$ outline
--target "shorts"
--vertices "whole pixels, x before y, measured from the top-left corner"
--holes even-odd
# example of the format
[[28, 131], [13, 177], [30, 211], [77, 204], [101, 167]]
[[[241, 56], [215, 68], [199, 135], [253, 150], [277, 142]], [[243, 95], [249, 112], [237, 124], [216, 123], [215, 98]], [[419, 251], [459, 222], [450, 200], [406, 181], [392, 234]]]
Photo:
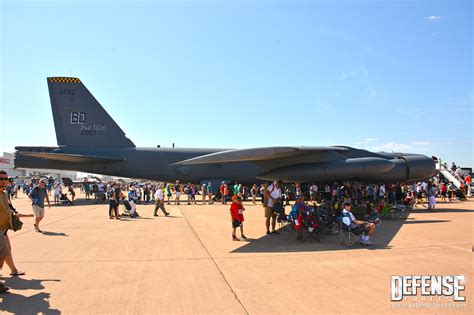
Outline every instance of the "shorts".
[[181, 194], [180, 192], [176, 192], [176, 198], [179, 198]]
[[273, 208], [269, 207], [264, 206], [266, 207], [264, 207], [265, 213], [265, 217], [268, 218], [274, 217], [276, 215], [274, 211], [273, 212]]
[[0, 257], [4, 258], [10, 255], [10, 251], [8, 246], [4, 230], [0, 230]]
[[32, 208], [33, 208], [33, 212], [36, 218], [37, 217], [44, 217], [44, 208], [40, 207], [36, 205], [33, 205]]
[[357, 235], [360, 234], [361, 234], [367, 231], [368, 229], [365, 224], [360, 224], [358, 225], [357, 225], [351, 228], [351, 232], [352, 232]]
[[237, 227], [241, 226], [241, 222], [237, 220], [233, 220], [232, 225], [233, 228], [237, 228]]

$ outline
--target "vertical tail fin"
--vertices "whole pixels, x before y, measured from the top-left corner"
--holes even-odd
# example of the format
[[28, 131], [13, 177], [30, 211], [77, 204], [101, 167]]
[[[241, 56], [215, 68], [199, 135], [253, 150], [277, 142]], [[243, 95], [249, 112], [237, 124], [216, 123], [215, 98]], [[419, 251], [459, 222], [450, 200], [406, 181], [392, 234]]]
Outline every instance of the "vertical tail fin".
[[47, 78], [55, 128], [58, 145], [85, 147], [135, 147], [132, 141], [126, 137], [122, 130], [81, 82], [78, 78], [58, 77]]

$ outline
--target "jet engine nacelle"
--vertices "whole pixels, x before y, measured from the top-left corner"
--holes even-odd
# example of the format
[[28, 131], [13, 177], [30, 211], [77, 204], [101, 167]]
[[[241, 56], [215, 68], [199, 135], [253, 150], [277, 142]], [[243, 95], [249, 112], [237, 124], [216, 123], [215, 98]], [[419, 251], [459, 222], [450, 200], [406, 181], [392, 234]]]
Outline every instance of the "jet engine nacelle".
[[417, 155], [412, 156], [402, 156], [400, 159], [404, 161], [406, 165], [407, 169], [407, 180], [417, 180], [430, 178], [436, 174], [436, 169], [435, 162], [430, 158], [425, 156]]
[[425, 156], [417, 155], [411, 155], [409, 156], [404, 156], [394, 159], [387, 159], [374, 157], [360, 158], [356, 158], [324, 163], [310, 163], [290, 166], [272, 170], [259, 175], [258, 178], [266, 180], [275, 180], [280, 179], [287, 182], [299, 181], [301, 182], [328, 181], [338, 179], [342, 180], [347, 179], [353, 179], [366, 182], [399, 182], [424, 179], [434, 176], [435, 172], [435, 165], [433, 160]]
[[266, 180], [275, 180], [280, 179], [287, 182], [298, 181], [302, 182], [323, 181], [337, 179], [344, 179], [362, 177], [374, 174], [381, 174], [390, 171], [395, 165], [391, 160], [375, 157], [366, 157], [362, 158], [355, 158], [323, 163], [310, 163], [290, 166], [272, 170], [259, 175], [258, 178]]

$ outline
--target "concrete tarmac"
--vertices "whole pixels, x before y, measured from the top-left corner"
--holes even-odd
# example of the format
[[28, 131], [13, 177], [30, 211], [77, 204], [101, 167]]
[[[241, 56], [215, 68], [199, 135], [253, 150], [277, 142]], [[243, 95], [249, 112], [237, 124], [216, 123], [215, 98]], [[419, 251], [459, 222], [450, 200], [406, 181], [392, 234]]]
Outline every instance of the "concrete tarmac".
[[[8, 267], [4, 266], [2, 272], [6, 284], [11, 287], [11, 292], [0, 296], [0, 312], [5, 313], [30, 314], [35, 313], [56, 314], [125, 313], [148, 314], [230, 314], [393, 313], [443, 313], [472, 314], [472, 262], [474, 201], [439, 203], [436, 213], [421, 208], [415, 209], [406, 220], [385, 220], [378, 226], [373, 240], [376, 244], [370, 247], [355, 246], [350, 248], [339, 245], [339, 235], [325, 236], [320, 244], [310, 238], [304, 243], [297, 241], [295, 233], [282, 232], [279, 236], [265, 236], [263, 207], [246, 204], [245, 219], [245, 231], [248, 241], [232, 241], [229, 205], [192, 205], [166, 206], [171, 213], [171, 217], [153, 217], [153, 205], [138, 205], [139, 219], [109, 220], [107, 205], [79, 199], [74, 206], [63, 206], [48, 208], [42, 225], [43, 235], [34, 231], [32, 218], [21, 218], [25, 225], [21, 231], [9, 233], [17, 268], [26, 272], [26, 276], [10, 277]], [[390, 302], [390, 283], [391, 275], [466, 275], [466, 303], [444, 302], [449, 308], [435, 308], [427, 306], [415, 310], [400, 308], [413, 302]], [[21, 213], [32, 213], [31, 206], [22, 193], [13, 203]]]

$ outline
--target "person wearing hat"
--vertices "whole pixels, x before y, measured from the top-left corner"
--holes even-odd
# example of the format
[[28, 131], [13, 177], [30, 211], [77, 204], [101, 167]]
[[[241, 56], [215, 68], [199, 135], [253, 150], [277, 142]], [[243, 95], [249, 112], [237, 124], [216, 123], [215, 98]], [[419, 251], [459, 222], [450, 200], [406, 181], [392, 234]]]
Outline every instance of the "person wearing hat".
[[350, 224], [348, 224], [350, 228], [355, 234], [362, 233], [360, 237], [360, 243], [366, 245], [373, 245], [369, 238], [375, 231], [375, 224], [364, 221], [357, 220], [351, 212], [352, 206], [351, 202], [343, 202], [343, 209], [341, 213], [343, 217], [347, 217], [350, 218]]
[[136, 212], [136, 193], [135, 186], [132, 185], [129, 189], [129, 192], [127, 193], [128, 201], [129, 204], [131, 209], [130, 210], [130, 216], [134, 216]]
[[46, 198], [48, 205], [49, 209], [51, 207], [46, 186], [46, 182], [44, 179], [40, 179], [39, 184], [32, 189], [28, 196], [32, 203], [33, 212], [35, 217], [35, 222], [34, 227], [36, 232], [42, 233], [39, 227], [39, 223], [41, 222], [44, 217], [44, 201]]

